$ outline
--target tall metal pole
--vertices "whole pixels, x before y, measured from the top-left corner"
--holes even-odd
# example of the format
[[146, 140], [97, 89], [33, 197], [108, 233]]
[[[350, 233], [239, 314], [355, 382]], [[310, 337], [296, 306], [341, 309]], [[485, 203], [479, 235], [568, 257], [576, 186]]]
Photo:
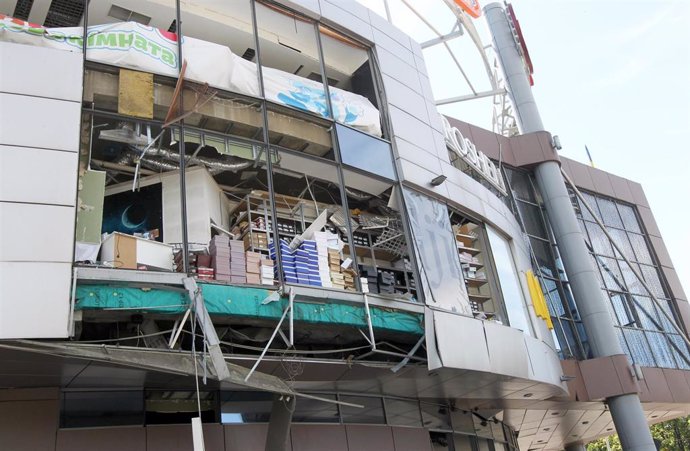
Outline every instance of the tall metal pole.
[[[548, 161], [538, 165], [534, 172], [539, 185], [577, 306], [595, 356], [600, 357], [624, 354], [615, 332], [602, 291], [583, 236], [578, 224], [558, 162]], [[544, 127], [505, 10], [500, 3], [490, 3], [484, 10], [498, 56], [502, 66], [521, 130], [525, 133], [543, 131]], [[606, 398], [610, 411], [624, 450], [649, 451], [656, 449], [637, 393]]]
[[[179, 178], [181, 213], [182, 254], [183, 272], [188, 274], [190, 272], [189, 259], [188, 226], [187, 222], [186, 193], [186, 164], [184, 126], [184, 118], [179, 121], [179, 127], [180, 138], [178, 143], [179, 159]], [[182, 31], [181, 8], [179, 0], [176, 0], [176, 29], [178, 49], [178, 77], [182, 76], [181, 72], [183, 65], [182, 38], [183, 39]], [[184, 85], [181, 79], [182, 90], [180, 90], [178, 115], [184, 114], [183, 96]]]

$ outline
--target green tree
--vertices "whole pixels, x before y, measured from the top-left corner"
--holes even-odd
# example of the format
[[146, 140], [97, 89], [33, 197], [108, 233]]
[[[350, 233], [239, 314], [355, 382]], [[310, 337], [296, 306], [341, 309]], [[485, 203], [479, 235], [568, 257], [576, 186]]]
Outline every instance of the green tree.
[[[659, 442], [661, 451], [690, 451], [690, 416], [671, 420], [653, 425], [650, 429], [652, 433], [653, 438]], [[606, 451], [609, 449], [612, 451], [622, 451], [622, 447], [619, 439], [617, 435], [608, 436], [609, 442], [609, 448], [607, 448], [606, 442], [606, 438], [602, 438], [588, 444], [587, 451]]]

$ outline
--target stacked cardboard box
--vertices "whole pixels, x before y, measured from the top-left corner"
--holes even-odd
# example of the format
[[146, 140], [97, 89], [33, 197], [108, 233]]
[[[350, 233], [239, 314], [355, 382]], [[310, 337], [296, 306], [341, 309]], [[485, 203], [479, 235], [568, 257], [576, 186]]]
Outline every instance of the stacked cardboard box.
[[378, 282], [378, 273], [375, 267], [371, 266], [361, 266], [361, 277], [363, 288], [366, 283], [369, 292], [374, 293], [379, 293]]
[[[296, 257], [295, 252], [290, 249], [289, 244], [286, 239], [281, 239], [279, 245], [280, 245], [281, 259], [281, 267], [286, 283], [298, 283], [296, 268]], [[275, 262], [277, 259], [275, 242], [271, 242], [269, 245], [269, 257]], [[274, 266], [276, 273], [275, 275], [277, 279], [277, 266]]]
[[246, 282], [249, 284], [254, 284], [258, 285], [261, 284], [261, 264], [262, 254], [255, 252], [248, 251], [245, 253], [246, 265]]
[[344, 290], [356, 290], [355, 278], [357, 277], [356, 271], [351, 268], [343, 269], [342, 273], [344, 282]]
[[298, 283], [308, 285], [317, 286], [321, 286], [321, 281], [319, 271], [317, 245], [316, 241], [310, 240], [303, 241], [295, 252], [296, 260], [296, 270]]
[[264, 250], [268, 248], [268, 238], [267, 233], [263, 232], [253, 231], [251, 233], [247, 233], [243, 238], [244, 244], [244, 248], [247, 249], [251, 248], [255, 249], [259, 248]]
[[260, 262], [260, 277], [262, 285], [274, 285], [274, 263], [272, 259], [262, 258]]
[[203, 253], [196, 253], [197, 277], [202, 280], [215, 280], [215, 272], [212, 266], [212, 258], [210, 255]]
[[220, 281], [231, 282], [230, 253], [229, 237], [222, 235], [217, 235], [212, 238], [209, 249], [212, 259], [212, 268], [214, 272], [215, 279]]
[[246, 283], [246, 261], [244, 247], [244, 242], [237, 240], [229, 240], [230, 254], [230, 261], [231, 283]]
[[378, 285], [380, 293], [389, 294], [395, 294], [395, 277], [394, 273], [389, 271], [379, 270], [378, 273]]

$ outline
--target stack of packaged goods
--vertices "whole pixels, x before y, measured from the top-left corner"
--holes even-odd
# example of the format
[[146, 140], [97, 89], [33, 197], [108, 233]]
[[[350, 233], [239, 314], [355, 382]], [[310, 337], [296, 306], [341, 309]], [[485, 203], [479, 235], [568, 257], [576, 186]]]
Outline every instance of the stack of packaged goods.
[[237, 240], [229, 240], [230, 254], [230, 269], [231, 283], [247, 283], [246, 272], [246, 263], [244, 247], [244, 242]]
[[217, 235], [212, 238], [209, 248], [211, 256], [211, 265], [214, 272], [215, 280], [227, 282], [231, 282], [231, 277], [230, 256], [231, 254], [229, 242], [230, 242], [229, 237], [222, 235]]
[[[296, 257], [295, 252], [290, 249], [289, 244], [285, 239], [280, 239], [281, 267], [286, 283], [298, 283], [298, 280], [296, 270]], [[269, 256], [274, 262], [277, 260], [275, 242], [271, 242], [269, 245]], [[276, 272], [276, 279], [278, 275], [277, 270], [278, 267], [274, 265]]]
[[270, 259], [262, 258], [260, 262], [260, 281], [262, 285], [274, 285], [274, 261]]
[[342, 271], [343, 278], [344, 282], [344, 290], [356, 290], [355, 278], [357, 277], [356, 271], [351, 268], [347, 268]]
[[[270, 226], [266, 222], [265, 218], [261, 216], [254, 219], [251, 224], [251, 231], [243, 237], [245, 250], [251, 248], [256, 249], [258, 248], [264, 250], [268, 248], [268, 236], [267, 231], [270, 230]], [[247, 228], [249, 224], [244, 222], [241, 227], [241, 231], [244, 232]]]
[[246, 282], [249, 284], [254, 284], [258, 285], [261, 284], [261, 264], [262, 254], [255, 252], [248, 251], [245, 253], [246, 263]]
[[335, 249], [328, 249], [328, 257], [329, 273], [332, 284], [334, 288], [344, 289], [345, 287], [344, 277], [342, 273], [340, 252]]
[[214, 280], [215, 276], [215, 272], [212, 266], [212, 258], [210, 255], [203, 253], [205, 254], [197, 254], [197, 275], [198, 279], [203, 280]]
[[379, 270], [378, 273], [378, 282], [379, 292], [385, 294], [395, 294], [395, 276], [392, 272]]
[[316, 241], [310, 240], [305, 240], [298, 248], [295, 253], [296, 257], [296, 270], [298, 283], [308, 285], [317, 286], [321, 286], [321, 281], [319, 271], [317, 247]]
[[368, 292], [373, 293], [379, 293], [378, 282], [378, 273], [375, 267], [371, 266], [361, 266], [361, 277], [363, 291], [366, 285]]

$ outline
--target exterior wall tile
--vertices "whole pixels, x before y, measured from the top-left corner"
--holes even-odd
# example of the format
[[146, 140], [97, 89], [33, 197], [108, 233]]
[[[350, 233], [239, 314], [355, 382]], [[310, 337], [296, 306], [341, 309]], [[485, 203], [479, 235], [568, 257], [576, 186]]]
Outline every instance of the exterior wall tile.
[[1, 441], [0, 448], [15, 451], [55, 450], [55, 432], [58, 427], [60, 403], [58, 399], [52, 400], [26, 400], [6, 402], [0, 402], [0, 433]]
[[677, 403], [690, 403], [690, 387], [686, 380], [682, 370], [670, 369], [664, 369], [662, 370], [674, 401]]
[[661, 237], [661, 234], [654, 217], [650, 208], [641, 206], [638, 205], [637, 209], [644, 228], [649, 236]]
[[649, 204], [641, 184], [632, 181], [628, 181], [629, 188], [633, 197], [634, 201], [638, 206], [649, 207]]
[[676, 271], [671, 267], [666, 266], [662, 266], [661, 268], [664, 276], [669, 286], [673, 298], [677, 299], [688, 300], [685, 292], [678, 275]]
[[420, 78], [418, 73], [413, 66], [410, 66], [408, 62], [404, 61], [389, 51], [380, 46], [376, 47], [376, 51], [379, 61], [380, 69], [382, 74], [385, 74], [397, 80], [412, 89], [416, 91], [420, 89]]
[[[569, 175], [577, 187], [583, 189], [591, 191], [596, 191], [595, 185], [590, 173], [588, 166], [574, 160], [568, 160], [568, 166], [571, 172]], [[566, 160], [564, 157], [562, 160]]]
[[[191, 424], [177, 425], [148, 425], [146, 428], [146, 451], [187, 451], [193, 448]], [[205, 448], [211, 450], [222, 450], [224, 447], [224, 439], [223, 426], [220, 424], [204, 424], [203, 429]], [[116, 439], [112, 442], [117, 443]]]
[[596, 168], [587, 167], [590, 174], [594, 183], [594, 188], [596, 192], [602, 194], [606, 196], [615, 197], [615, 193], [612, 185], [607, 173], [601, 170], [595, 169]]
[[395, 451], [432, 451], [430, 438], [427, 430], [419, 428], [414, 428], [392, 427], [395, 449]]
[[442, 172], [441, 164], [436, 156], [436, 154], [420, 148], [399, 137], [395, 137], [396, 148], [400, 157], [409, 161], [436, 174], [441, 174]]
[[425, 60], [421, 57], [415, 54], [414, 57], [415, 64], [418, 71], [425, 76], [429, 76]]
[[408, 87], [396, 80], [384, 74], [382, 74], [383, 82], [386, 92], [386, 97], [390, 105], [396, 106], [410, 115], [423, 122], [428, 123], [429, 118], [425, 99], [420, 94], [419, 89], [415, 90]]
[[373, 11], [369, 10], [370, 23], [375, 29], [384, 34], [408, 50], [412, 51], [411, 41], [410, 37], [401, 30]]
[[433, 101], [435, 100], [432, 88], [430, 84], [430, 81], [428, 77], [422, 74], [420, 74], [419, 78], [422, 90], [423, 96], [429, 101]]
[[292, 447], [297, 450], [304, 451], [323, 451], [325, 443], [330, 451], [348, 451], [348, 446], [345, 426], [337, 425], [298, 425], [294, 424], [291, 428]]
[[665, 377], [664, 376], [664, 370], [660, 368], [643, 367], [642, 370], [647, 387], [649, 391], [649, 400], [653, 400], [655, 402], [673, 402], [673, 398], [669, 387]]
[[613, 187], [613, 189], [616, 198], [630, 203], [634, 203], [635, 201], [631, 191], [627, 180], [621, 177], [609, 174], [609, 178]]
[[432, 179], [439, 175], [439, 174], [428, 170], [409, 161], [401, 158], [399, 160], [402, 171], [402, 178], [406, 181], [413, 183], [422, 189], [447, 198], [449, 195], [448, 193], [447, 182], [435, 187], [430, 184]]
[[321, 11], [319, 3], [319, 0], [282, 0], [282, 3], [289, 7], [306, 15], [312, 18], [317, 19], [321, 18]]
[[434, 152], [434, 142], [432, 134], [432, 130], [429, 125], [416, 118], [395, 106], [390, 106], [389, 111], [394, 135], [400, 137], [413, 144], [430, 152]]
[[672, 262], [669, 254], [664, 242], [662, 238], [650, 234], [649, 239], [653, 249], [658, 259], [660, 265], [668, 267], [674, 267]]
[[322, 19], [323, 19], [327, 22], [331, 22], [341, 27], [343, 27], [362, 38], [370, 42], [375, 41], [372, 32], [372, 28], [368, 21], [365, 21], [350, 12], [348, 6], [348, 10], [342, 8], [325, 0], [320, 1]]
[[374, 451], [394, 451], [395, 449], [391, 427], [384, 426], [351, 425], [346, 425], [346, 431], [349, 450]]
[[376, 28], [373, 28], [373, 39], [376, 45], [382, 47], [397, 56], [411, 66], [416, 67], [414, 55], [408, 46], [406, 46], [393, 39]]
[[609, 396], [619, 395], [624, 393], [623, 388], [621, 384], [612, 359], [608, 357], [602, 357], [593, 359], [585, 360], [580, 362], [580, 369], [582, 373], [587, 391], [590, 396], [590, 399], [595, 400], [603, 399]]

